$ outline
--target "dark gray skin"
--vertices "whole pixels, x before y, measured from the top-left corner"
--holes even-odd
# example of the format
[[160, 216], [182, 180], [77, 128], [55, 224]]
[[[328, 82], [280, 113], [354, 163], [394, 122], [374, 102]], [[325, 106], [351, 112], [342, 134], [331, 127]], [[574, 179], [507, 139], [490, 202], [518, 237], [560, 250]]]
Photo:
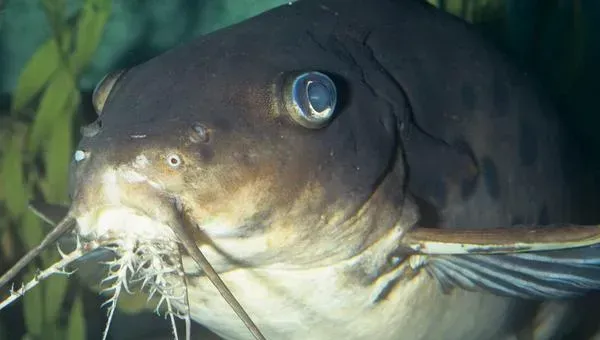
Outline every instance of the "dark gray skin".
[[[165, 223], [173, 217], [168, 207], [174, 197], [181, 201], [189, 218], [199, 226], [196, 242], [211, 240], [220, 250], [207, 255], [219, 273], [232, 269], [232, 259], [245, 265], [302, 269], [335, 264], [362, 252], [399, 224], [405, 231], [416, 225], [444, 228], [490, 228], [522, 223], [588, 222], [579, 208], [583, 203], [574, 199], [584, 185], [568, 172], [571, 160], [566, 158], [564, 133], [553, 110], [526, 74], [517, 70], [464, 23], [419, 1], [304, 1], [265, 13], [260, 17], [220, 31], [173, 50], [127, 72], [113, 88], [100, 116], [101, 129], [83, 138], [78, 148], [90, 156], [72, 167], [76, 216], [114, 204], [102, 194], [101, 172], [110, 167], [128, 166], [142, 153], [153, 166], [143, 169], [143, 175], [162, 184], [159, 196], [153, 187], [120, 182], [123, 203]], [[526, 318], [514, 311], [522, 311], [525, 302], [473, 294], [437, 306], [433, 296], [430, 305], [407, 304], [406, 310], [437, 311], [428, 320], [420, 317], [412, 330], [403, 325], [403, 333], [426, 339], [445, 333], [450, 338], [510, 336]], [[338, 107], [335, 119], [324, 129], [305, 129], [292, 121], [283, 105], [282, 78], [292, 72], [317, 70], [332, 76], [338, 87]], [[456, 325], [457, 320], [477, 316], [477, 328]], [[192, 128], [197, 123], [208, 129], [208, 139], [202, 140]], [[168, 156], [176, 152], [183, 162], [178, 168], [169, 167]], [[218, 215], [229, 230], [211, 229], [210, 222]], [[349, 281], [362, 281], [369, 276], [359, 272]], [[265, 249], [252, 246], [257, 239], [269, 246]], [[423, 335], [415, 329], [439, 327]], [[537, 330], [540, 337], [554, 329]]]

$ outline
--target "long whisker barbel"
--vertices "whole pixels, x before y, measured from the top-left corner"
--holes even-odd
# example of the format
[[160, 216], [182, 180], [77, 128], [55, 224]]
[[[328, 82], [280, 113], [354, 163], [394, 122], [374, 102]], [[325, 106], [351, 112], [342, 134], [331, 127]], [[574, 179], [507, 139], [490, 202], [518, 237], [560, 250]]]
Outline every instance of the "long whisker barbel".
[[182, 224], [177, 223], [171, 227], [174, 232], [182, 243], [184, 248], [192, 258], [200, 267], [215, 287], [252, 334], [256, 340], [266, 340], [259, 329], [255, 324], [235, 297], [206, 258], [192, 239], [187, 233]]

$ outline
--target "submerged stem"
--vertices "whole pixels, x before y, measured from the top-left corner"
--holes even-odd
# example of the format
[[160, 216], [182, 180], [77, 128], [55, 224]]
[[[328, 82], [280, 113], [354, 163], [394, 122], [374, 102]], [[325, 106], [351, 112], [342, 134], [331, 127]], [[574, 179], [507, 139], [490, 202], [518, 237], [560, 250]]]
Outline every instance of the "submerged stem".
[[53, 230], [34, 248], [26, 254], [12, 267], [4, 274], [0, 278], [0, 287], [4, 286], [7, 282], [11, 280], [38, 255], [50, 245], [57, 241], [61, 236], [74, 227], [75, 220], [70, 212], [63, 220], [59, 222]]
[[0, 310], [9, 305], [15, 301], [48, 277], [55, 274], [65, 274], [70, 275], [71, 273], [64, 270], [67, 266], [81, 258], [84, 255], [96, 249], [95, 245], [87, 245], [84, 247], [78, 247], [72, 252], [63, 256], [61, 260], [55, 263], [46, 269], [40, 272], [31, 280], [16, 291], [11, 290], [11, 295], [0, 303]]

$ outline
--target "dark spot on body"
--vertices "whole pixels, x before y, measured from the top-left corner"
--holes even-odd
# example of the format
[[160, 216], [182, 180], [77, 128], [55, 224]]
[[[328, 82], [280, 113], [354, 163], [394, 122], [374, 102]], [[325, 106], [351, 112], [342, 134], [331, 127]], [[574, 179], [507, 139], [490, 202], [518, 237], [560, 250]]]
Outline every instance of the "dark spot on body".
[[432, 198], [436, 206], [443, 208], [447, 203], [447, 190], [446, 185], [442, 179], [437, 179], [439, 180], [435, 180], [434, 185], [434, 192], [433, 190], [434, 195]]
[[484, 184], [488, 193], [494, 200], [498, 200], [500, 196], [500, 191], [499, 176], [497, 168], [495, 164], [490, 157], [484, 157], [481, 163], [481, 166]]
[[495, 75], [493, 83], [493, 106], [492, 115], [497, 117], [504, 116], [509, 112], [509, 101], [508, 86], [505, 80], [504, 75]]
[[454, 141], [453, 146], [455, 148], [462, 153], [466, 154], [472, 159], [475, 164], [476, 162], [476, 158], [475, 154], [473, 150], [467, 141], [463, 138], [459, 138]]
[[538, 143], [536, 134], [534, 129], [532, 125], [525, 121], [521, 121], [520, 127], [519, 138], [519, 156], [521, 165], [525, 166], [529, 166], [535, 163], [537, 159], [538, 153]]
[[478, 176], [476, 177], [468, 178], [464, 179], [461, 183], [461, 198], [464, 200], [468, 200], [475, 192], [477, 187], [478, 181]]
[[461, 91], [462, 103], [465, 111], [473, 111], [475, 107], [475, 102], [476, 98], [475, 93], [473, 86], [466, 84], [464, 86], [463, 84]]
[[550, 218], [548, 209], [547, 204], [543, 204], [543, 205], [539, 213], [538, 219], [537, 223], [541, 225], [546, 225], [550, 224]]
[[460, 185], [461, 189], [461, 198], [464, 200], [468, 200], [475, 192], [477, 188], [479, 176], [479, 164], [477, 163], [477, 159], [474, 152], [470, 146], [464, 138], [459, 138], [453, 143], [453, 147], [468, 156], [472, 162], [471, 169], [465, 169], [465, 171], [469, 171], [470, 173], [463, 176]]
[[208, 146], [201, 146], [199, 149], [199, 153], [202, 160], [202, 161], [206, 162], [211, 161], [214, 157], [214, 152], [212, 148]]
[[418, 222], [420, 227], [438, 227], [441, 220], [440, 214], [437, 208], [431, 203], [417, 196], [414, 196], [415, 203], [419, 210], [419, 214], [420, 218]]

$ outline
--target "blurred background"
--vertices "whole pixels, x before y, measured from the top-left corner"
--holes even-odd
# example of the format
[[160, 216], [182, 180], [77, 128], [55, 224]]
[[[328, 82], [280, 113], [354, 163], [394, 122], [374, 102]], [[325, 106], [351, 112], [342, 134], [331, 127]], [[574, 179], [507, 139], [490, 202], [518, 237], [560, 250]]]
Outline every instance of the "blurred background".
[[[91, 93], [95, 85], [109, 71], [134, 65], [198, 36], [240, 21], [288, 1], [277, 0], [12, 0], [0, 0], [0, 273], [4, 271], [29, 249], [36, 245], [50, 228], [27, 210], [27, 203], [32, 197], [55, 203], [68, 204], [67, 171], [75, 144], [79, 137], [79, 126], [92, 120]], [[433, 4], [476, 25], [517, 63], [536, 74], [563, 115], [563, 123], [589, 147], [589, 157], [595, 161], [600, 160], [594, 151], [600, 145], [598, 100], [600, 92], [600, 0], [428, 0]], [[102, 301], [96, 291], [80, 287], [75, 280], [55, 276], [29, 292], [20, 302], [0, 312], [0, 339], [97, 339], [101, 334], [106, 311], [98, 308]], [[142, 311], [145, 300], [132, 296], [123, 298], [111, 332], [118, 339], [139, 338], [171, 338], [167, 321], [155, 322], [148, 310], [141, 316], [133, 316]], [[52, 248], [35, 264], [39, 268], [46, 267], [57, 259], [57, 252]], [[33, 268], [23, 276], [28, 279], [35, 273]]]

